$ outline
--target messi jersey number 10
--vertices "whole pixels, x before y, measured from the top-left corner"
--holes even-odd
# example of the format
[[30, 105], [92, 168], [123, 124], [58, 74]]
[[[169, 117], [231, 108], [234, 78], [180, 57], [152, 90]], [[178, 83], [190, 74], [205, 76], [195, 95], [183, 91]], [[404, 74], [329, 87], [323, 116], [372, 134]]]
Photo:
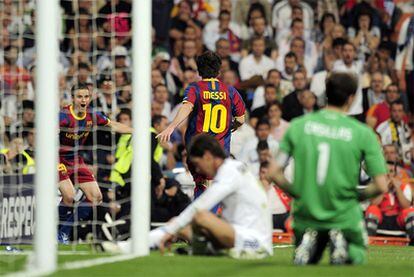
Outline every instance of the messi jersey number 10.
[[210, 132], [210, 131], [216, 134], [221, 133], [226, 129], [227, 115], [227, 110], [225, 106], [221, 104], [214, 105], [214, 106], [210, 103], [208, 104], [203, 104], [202, 109], [203, 107], [204, 115], [203, 132]]

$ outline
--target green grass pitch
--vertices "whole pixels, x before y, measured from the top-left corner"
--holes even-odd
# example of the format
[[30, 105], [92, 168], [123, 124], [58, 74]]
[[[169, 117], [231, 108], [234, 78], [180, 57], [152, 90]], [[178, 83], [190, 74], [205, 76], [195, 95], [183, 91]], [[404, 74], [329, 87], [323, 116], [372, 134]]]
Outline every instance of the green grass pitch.
[[[386, 246], [380, 247], [370, 246], [368, 253], [368, 264], [361, 266], [340, 266], [333, 267], [328, 264], [328, 256], [326, 252], [322, 262], [319, 266], [296, 267], [291, 264], [293, 247], [274, 248], [274, 256], [263, 260], [255, 261], [244, 261], [223, 257], [208, 257], [162, 256], [157, 252], [152, 252], [150, 256], [126, 261], [73, 270], [64, 270], [60, 269], [52, 276], [176, 276], [335, 276], [365, 276], [401, 276], [414, 277], [414, 247], [398, 247]], [[60, 247], [58, 261], [60, 266], [68, 262], [98, 258], [108, 256], [104, 254], [96, 254], [89, 252], [85, 246], [77, 246], [78, 254], [71, 254], [72, 247]], [[0, 275], [17, 271], [23, 270], [27, 256], [6, 254], [1, 250], [0, 255]]]

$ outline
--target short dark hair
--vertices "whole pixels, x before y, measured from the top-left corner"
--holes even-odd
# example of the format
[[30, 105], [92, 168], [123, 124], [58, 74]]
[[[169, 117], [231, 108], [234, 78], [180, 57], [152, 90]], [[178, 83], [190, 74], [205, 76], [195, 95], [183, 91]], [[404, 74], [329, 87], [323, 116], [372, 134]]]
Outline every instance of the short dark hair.
[[293, 20], [292, 21], [290, 27], [293, 27], [295, 23], [303, 23], [303, 20], [298, 18], [297, 18]]
[[268, 125], [266, 126], [270, 127], [270, 123], [268, 119], [266, 118], [261, 118], [257, 123], [255, 129], [256, 131], [260, 125]]
[[390, 84], [386, 86], [386, 88], [385, 92], [387, 92], [389, 87], [394, 86], [397, 88], [398, 92], [399, 93], [400, 93], [399, 88], [399, 87], [398, 83], [393, 82], [391, 83]]
[[338, 46], [344, 46], [347, 42], [347, 40], [341, 37], [337, 38], [332, 41], [332, 48], [334, 48]]
[[72, 97], [74, 96], [75, 92], [79, 90], [83, 90], [85, 89], [89, 91], [89, 87], [87, 83], [79, 83], [74, 85], [73, 85], [71, 89], [71, 93]]
[[290, 51], [291, 52], [289, 52], [285, 55], [284, 59], [289, 58], [294, 58], [296, 62], [297, 58], [297, 57], [295, 53]]
[[207, 51], [202, 54], [196, 58], [196, 62], [198, 71], [200, 76], [203, 78], [216, 78], [219, 74], [220, 69], [221, 65], [221, 60], [219, 56], [215, 53], [211, 51]]
[[280, 110], [282, 113], [282, 105], [278, 100], [274, 100], [270, 102], [266, 107], [266, 113], [267, 115], [269, 111], [272, 106], [277, 106]]
[[128, 108], [122, 108], [118, 114], [117, 113], [116, 120], [118, 121], [120, 120], [120, 116], [124, 114], [128, 116], [129, 116], [130, 119], [132, 119], [132, 113], [130, 109]]
[[159, 87], [163, 87], [167, 89], [168, 92], [168, 89], [166, 85], [164, 84], [158, 84], [154, 87], [153, 92], [155, 92]]
[[78, 68], [79, 70], [81, 69], [85, 69], [89, 71], [90, 71], [90, 66], [86, 63], [82, 62], [78, 64]]
[[277, 88], [272, 84], [267, 84], [264, 86], [264, 90], [265, 92], [268, 88], [275, 89], [277, 92]]
[[345, 105], [350, 96], [355, 95], [358, 87], [356, 76], [352, 74], [340, 72], [335, 72], [330, 76], [328, 78], [326, 84], [326, 89], [327, 103], [332, 106], [341, 107]]
[[265, 44], [265, 38], [262, 36], [253, 36], [250, 41], [250, 43], [252, 46], [255, 41], [259, 41], [259, 40], [264, 42]]
[[266, 76], [267, 80], [269, 78], [271, 74], [275, 72], [279, 74], [279, 76], [281, 76], [281, 72], [279, 70], [275, 69], [270, 69], [267, 74], [267, 78]]
[[224, 159], [226, 158], [226, 154], [224, 150], [218, 141], [212, 136], [208, 134], [204, 133], [205, 134], [201, 134], [197, 135], [191, 140], [189, 148], [189, 156], [192, 157], [203, 157], [206, 151], [210, 152], [213, 156]]
[[268, 142], [265, 140], [260, 140], [257, 145], [257, 149], [256, 147], [257, 152], [265, 150], [268, 150], [269, 148]]
[[221, 10], [219, 13], [219, 17], [217, 18], [221, 18], [222, 15], [226, 15], [231, 16], [230, 12], [226, 10]]
[[402, 100], [400, 99], [398, 99], [394, 101], [390, 104], [390, 111], [394, 105], [400, 105], [404, 106], [404, 104]]
[[151, 119], [151, 126], [153, 126], [154, 128], [155, 124], [160, 124], [161, 122], [164, 118], [167, 119], [167, 117], [163, 115], [154, 115]]
[[322, 17], [319, 23], [319, 27], [322, 33], [324, 33], [324, 27], [323, 25], [325, 20], [329, 18], [333, 19], [334, 23], [336, 23], [336, 19], [333, 13], [327, 12], [325, 12], [322, 16]]
[[260, 163], [260, 169], [264, 168], [268, 168], [269, 166], [269, 162], [268, 161], [264, 161]]
[[348, 45], [352, 46], [352, 47], [354, 50], [355, 52], [357, 50], [355, 46], [351, 41], [348, 40], [347, 39], [343, 45], [344, 48], [347, 44]]

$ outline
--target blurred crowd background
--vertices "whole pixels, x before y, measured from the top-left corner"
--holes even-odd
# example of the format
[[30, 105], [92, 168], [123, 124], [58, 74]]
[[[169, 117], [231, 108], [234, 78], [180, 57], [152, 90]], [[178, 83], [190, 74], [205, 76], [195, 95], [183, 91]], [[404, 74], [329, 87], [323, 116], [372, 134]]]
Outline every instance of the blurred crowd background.
[[[165, 221], [180, 212], [191, 201], [193, 181], [185, 165], [186, 153], [183, 143], [184, 123], [174, 134], [170, 143], [160, 145], [155, 138], [174, 117], [181, 103], [185, 87], [192, 82], [199, 81], [195, 57], [206, 50], [215, 51], [222, 59], [220, 80], [239, 89], [248, 110], [248, 122], [232, 135], [231, 153], [234, 157], [246, 162], [259, 179], [266, 162], [277, 153], [278, 144], [292, 119], [325, 107], [325, 79], [333, 71], [345, 71], [355, 73], [359, 79], [358, 98], [349, 113], [375, 130], [382, 145], [387, 162], [393, 165], [395, 176], [400, 182], [411, 184], [414, 172], [414, 139], [412, 135], [414, 107], [414, 3], [409, 0], [308, 0], [152, 0], [152, 103], [151, 107], [152, 125], [151, 135], [153, 159], [152, 170], [152, 221]], [[140, 95], [131, 95], [131, 41], [141, 37], [131, 37], [131, 0], [60, 0], [61, 21], [57, 22], [60, 31], [59, 84], [60, 105], [64, 106], [71, 103], [70, 88], [77, 83], [88, 83], [93, 93], [92, 107], [125, 124], [131, 124], [131, 100], [140, 100]], [[0, 5], [0, 150], [0, 163], [3, 174], [28, 174], [35, 172], [34, 123], [35, 76], [36, 72], [35, 41], [36, 12], [34, 0], [1, 0]], [[86, 161], [91, 165], [102, 188], [106, 205], [103, 212], [111, 211], [118, 219], [129, 214], [130, 156], [132, 149], [129, 136], [120, 136], [105, 130], [95, 130], [87, 146], [79, 150]]]

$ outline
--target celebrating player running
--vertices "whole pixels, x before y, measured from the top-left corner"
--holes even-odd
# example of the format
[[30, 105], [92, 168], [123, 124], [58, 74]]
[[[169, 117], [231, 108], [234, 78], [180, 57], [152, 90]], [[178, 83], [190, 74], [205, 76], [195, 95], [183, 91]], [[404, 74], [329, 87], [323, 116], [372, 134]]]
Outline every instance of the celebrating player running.
[[[190, 84], [185, 90], [184, 100], [178, 114], [167, 128], [156, 137], [161, 141], [168, 141], [175, 128], [181, 124], [185, 119], [189, 118], [187, 130], [185, 136], [185, 142], [187, 146], [193, 136], [202, 133], [208, 133], [216, 138], [224, 148], [227, 155], [230, 153], [230, 142], [232, 129], [235, 130], [244, 123], [245, 106], [241, 97], [237, 90], [233, 87], [226, 85], [217, 79], [221, 65], [221, 61], [218, 55], [212, 52], [208, 51], [197, 57], [197, 65], [199, 74], [203, 79], [198, 82]], [[195, 197], [199, 195], [200, 191], [204, 191], [204, 186], [206, 177], [195, 172], [194, 168], [189, 162], [189, 168], [196, 184]]]

